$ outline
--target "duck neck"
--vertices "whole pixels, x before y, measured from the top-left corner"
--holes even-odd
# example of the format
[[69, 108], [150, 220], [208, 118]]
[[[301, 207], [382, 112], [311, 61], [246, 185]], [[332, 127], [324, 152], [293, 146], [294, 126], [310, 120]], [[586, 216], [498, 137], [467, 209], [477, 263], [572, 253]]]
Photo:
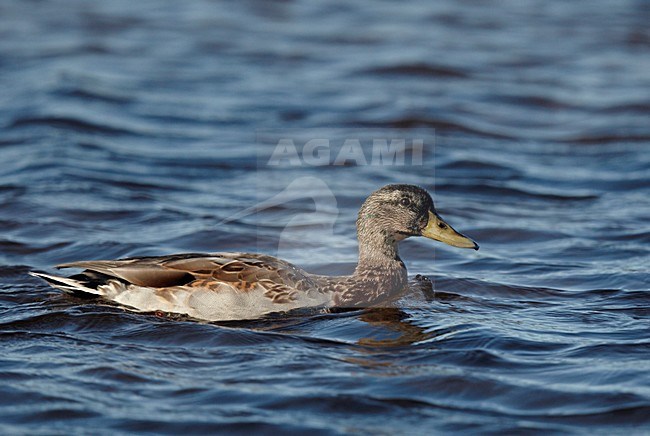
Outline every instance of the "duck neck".
[[401, 239], [392, 234], [390, 234], [373, 226], [360, 226], [359, 224], [357, 231], [359, 243], [359, 260], [356, 272], [367, 271], [371, 269], [382, 270], [406, 269], [399, 256], [398, 243]]

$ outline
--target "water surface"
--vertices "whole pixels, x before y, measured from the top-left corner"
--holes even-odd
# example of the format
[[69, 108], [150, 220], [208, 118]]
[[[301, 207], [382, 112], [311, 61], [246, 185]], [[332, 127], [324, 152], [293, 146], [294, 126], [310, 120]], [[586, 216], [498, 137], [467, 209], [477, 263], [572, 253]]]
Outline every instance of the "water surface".
[[[222, 1], [88, 1], [6, 1], [0, 7], [0, 284], [1, 386], [0, 430], [5, 434], [232, 433], [399, 434], [463, 433], [645, 433], [650, 431], [650, 302], [648, 278], [650, 255], [650, 32], [650, 9], [644, 1], [394, 2]], [[73, 260], [204, 251], [260, 251], [281, 256], [312, 271], [335, 274], [352, 271], [356, 257], [354, 221], [358, 207], [370, 191], [394, 182], [419, 184], [430, 190], [443, 217], [481, 244], [481, 251], [459, 250], [426, 240], [407, 240], [400, 250], [411, 274], [426, 274], [435, 283], [435, 295], [407, 295], [396, 308], [327, 314], [311, 311], [272, 316], [261, 320], [214, 324], [128, 312], [118, 307], [63, 295], [25, 273]], [[304, 137], [316, 132], [334, 140], [361, 133], [386, 137], [429, 138], [421, 165], [266, 166], [270, 143], [261, 139], [267, 131]], [[239, 213], [277, 195], [295, 180], [304, 180], [304, 196], [245, 214]]]

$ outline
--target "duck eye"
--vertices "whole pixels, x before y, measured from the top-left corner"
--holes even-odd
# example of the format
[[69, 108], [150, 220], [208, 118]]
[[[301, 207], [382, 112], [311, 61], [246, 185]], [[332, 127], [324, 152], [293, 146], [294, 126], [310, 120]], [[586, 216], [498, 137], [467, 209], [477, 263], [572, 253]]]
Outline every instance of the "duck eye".
[[411, 203], [409, 198], [401, 198], [399, 203], [400, 203], [401, 206], [406, 207], [410, 205]]

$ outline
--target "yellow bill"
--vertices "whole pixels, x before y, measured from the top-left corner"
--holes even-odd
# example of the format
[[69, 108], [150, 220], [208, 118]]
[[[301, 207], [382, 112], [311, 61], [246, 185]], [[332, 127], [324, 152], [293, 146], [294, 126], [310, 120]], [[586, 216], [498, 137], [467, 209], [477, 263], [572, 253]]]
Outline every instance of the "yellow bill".
[[452, 246], [463, 248], [472, 248], [478, 251], [479, 247], [478, 244], [471, 239], [455, 230], [448, 224], [437, 214], [429, 211], [429, 219], [427, 225], [422, 232], [422, 236], [445, 243]]

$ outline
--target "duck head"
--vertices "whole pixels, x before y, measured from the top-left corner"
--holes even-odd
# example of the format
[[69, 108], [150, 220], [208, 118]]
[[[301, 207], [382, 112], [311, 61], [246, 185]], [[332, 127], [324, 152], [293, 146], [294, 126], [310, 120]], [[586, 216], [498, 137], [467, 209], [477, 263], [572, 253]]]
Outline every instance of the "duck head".
[[440, 217], [436, 210], [430, 195], [423, 189], [415, 185], [396, 184], [386, 186], [372, 193], [366, 200], [360, 210], [357, 222], [357, 229], [361, 247], [366, 242], [370, 245], [396, 246], [397, 242], [412, 236], [421, 236], [448, 244], [455, 247], [479, 249], [478, 244], [471, 239], [457, 231]]

